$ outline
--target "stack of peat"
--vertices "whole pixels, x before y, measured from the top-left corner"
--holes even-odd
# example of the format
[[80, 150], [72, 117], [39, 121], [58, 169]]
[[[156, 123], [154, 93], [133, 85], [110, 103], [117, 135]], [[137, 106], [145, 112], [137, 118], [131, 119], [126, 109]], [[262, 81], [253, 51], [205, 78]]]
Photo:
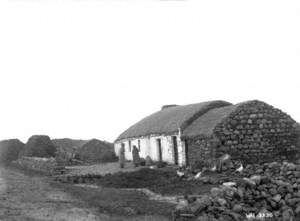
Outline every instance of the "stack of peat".
[[208, 220], [215, 221], [264, 220], [276, 220], [281, 221], [300, 220], [300, 165], [285, 162], [283, 163], [274, 162], [260, 165], [248, 165], [241, 175], [247, 176], [234, 182], [227, 182], [217, 188], [212, 188], [210, 194], [196, 198], [187, 200], [178, 206], [174, 214], [174, 220], [180, 220], [180, 217], [192, 217], [204, 221]]
[[299, 131], [297, 131], [297, 123], [288, 115], [280, 110], [273, 107], [265, 103], [257, 101], [251, 101], [251, 102], [238, 105], [234, 111], [220, 124], [215, 129], [215, 133], [220, 141], [220, 148], [218, 154], [222, 155], [228, 152], [234, 159], [239, 159], [245, 162], [257, 162], [258, 160], [264, 162], [278, 160], [290, 160], [292, 161], [297, 157], [298, 149], [296, 145], [299, 138]]

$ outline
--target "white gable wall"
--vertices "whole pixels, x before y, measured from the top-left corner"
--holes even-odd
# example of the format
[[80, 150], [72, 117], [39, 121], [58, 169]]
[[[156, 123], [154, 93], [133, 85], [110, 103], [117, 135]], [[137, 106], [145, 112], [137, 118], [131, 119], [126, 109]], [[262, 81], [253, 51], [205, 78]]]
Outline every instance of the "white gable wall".
[[[121, 144], [124, 143], [125, 147], [125, 156], [126, 160], [132, 160], [132, 151], [134, 144], [137, 148], [138, 146], [138, 140], [140, 140], [140, 157], [145, 158], [149, 155], [153, 161], [159, 161], [158, 147], [157, 143], [157, 139], [161, 139], [162, 159], [165, 162], [171, 163], [171, 164], [175, 162], [174, 159], [174, 149], [171, 135], [167, 135], [169, 136], [155, 136], [141, 137], [138, 139], [130, 139], [131, 141], [131, 151], [129, 151], [129, 139], [125, 139], [117, 142], [115, 144], [115, 151], [118, 156], [119, 152], [120, 147], [121, 149]], [[185, 160], [184, 141], [183, 143], [177, 134], [175, 135], [177, 138], [178, 154], [178, 159], [179, 165], [183, 165], [185, 164]]]

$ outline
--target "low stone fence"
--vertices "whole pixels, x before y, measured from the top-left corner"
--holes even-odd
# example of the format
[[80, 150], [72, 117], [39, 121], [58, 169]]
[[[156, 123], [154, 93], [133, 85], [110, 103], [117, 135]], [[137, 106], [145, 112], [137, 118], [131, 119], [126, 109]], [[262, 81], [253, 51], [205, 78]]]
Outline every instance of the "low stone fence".
[[40, 172], [51, 175], [53, 174], [62, 173], [63, 171], [63, 167], [59, 167], [55, 159], [53, 158], [48, 158], [28, 157], [22, 157], [17, 160], [13, 162], [13, 166], [14, 165], [21, 168], [35, 171]]

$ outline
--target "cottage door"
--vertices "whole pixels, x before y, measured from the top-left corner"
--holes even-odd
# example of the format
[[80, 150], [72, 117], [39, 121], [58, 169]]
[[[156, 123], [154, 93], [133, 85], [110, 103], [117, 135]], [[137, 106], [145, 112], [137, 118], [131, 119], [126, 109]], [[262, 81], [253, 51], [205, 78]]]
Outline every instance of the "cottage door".
[[174, 163], [176, 165], [178, 165], [178, 149], [177, 138], [176, 136], [172, 136], [173, 149]]
[[158, 150], [157, 148], [158, 152], [158, 161], [162, 161], [162, 150], [161, 143], [161, 139], [157, 139], [156, 142], [157, 140], [157, 146]]

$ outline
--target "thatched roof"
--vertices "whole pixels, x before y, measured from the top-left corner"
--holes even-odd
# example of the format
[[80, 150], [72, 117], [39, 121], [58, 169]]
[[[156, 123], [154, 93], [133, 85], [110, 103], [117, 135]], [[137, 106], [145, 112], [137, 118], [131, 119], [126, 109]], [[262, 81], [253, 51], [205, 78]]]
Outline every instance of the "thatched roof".
[[167, 107], [143, 119], [129, 128], [118, 137], [116, 141], [121, 140], [127, 138], [131, 138], [145, 136], [155, 134], [170, 134], [178, 131], [179, 127], [182, 131], [196, 119], [203, 115], [208, 111], [214, 108], [224, 107], [232, 104], [225, 101], [209, 101], [205, 102], [193, 104]]
[[192, 137], [200, 135], [207, 136], [209, 136], [213, 134], [215, 127], [231, 114], [231, 113], [235, 111], [237, 107], [237, 105], [231, 105], [229, 106], [213, 109], [209, 111], [197, 119], [189, 126], [183, 131], [182, 136], [185, 137]]

